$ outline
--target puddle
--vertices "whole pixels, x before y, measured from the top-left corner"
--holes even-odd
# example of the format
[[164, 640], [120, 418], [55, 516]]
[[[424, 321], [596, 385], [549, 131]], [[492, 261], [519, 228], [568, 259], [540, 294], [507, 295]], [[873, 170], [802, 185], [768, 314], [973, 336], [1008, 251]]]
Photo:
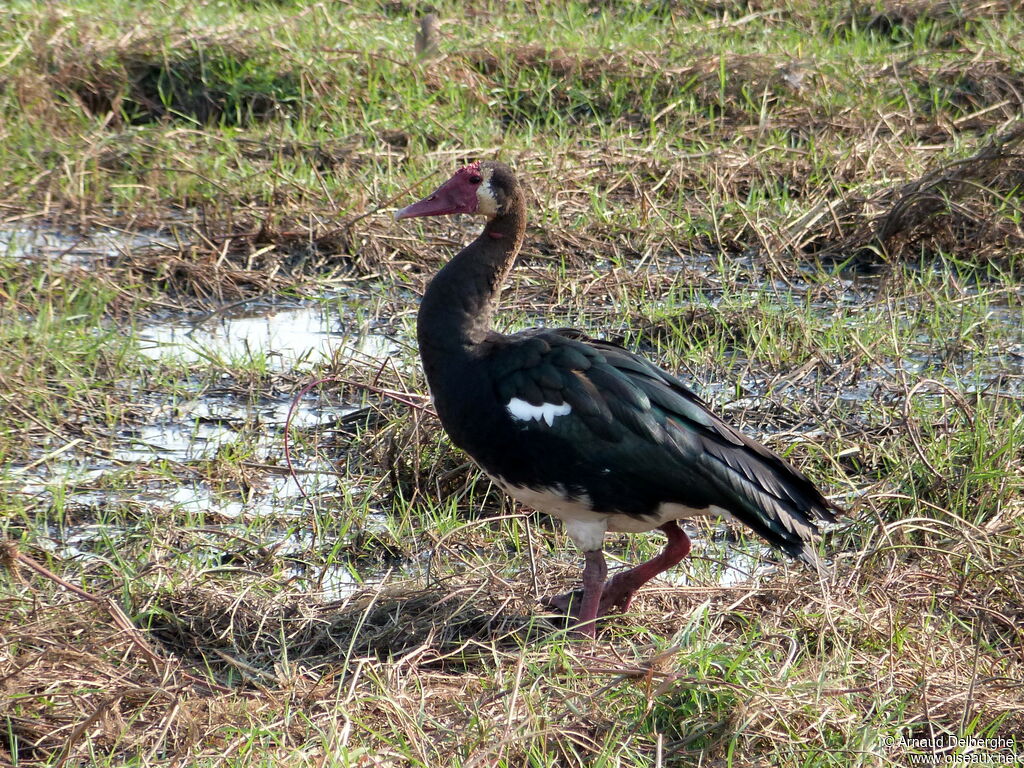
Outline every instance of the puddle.
[[209, 362], [242, 364], [263, 361], [270, 370], [278, 371], [328, 362], [335, 356], [358, 358], [364, 360], [383, 360], [398, 352], [398, 345], [385, 335], [369, 332], [354, 335], [345, 328], [334, 307], [319, 303], [298, 307], [253, 309], [220, 314], [196, 324], [178, 319], [141, 328], [137, 333], [143, 354], [154, 359], [187, 363]]
[[357, 406], [333, 406], [324, 404], [316, 394], [309, 394], [292, 410], [293, 402], [291, 397], [265, 398], [256, 403], [240, 401], [238, 393], [233, 392], [207, 392], [193, 399], [156, 401], [150, 416], [153, 420], [166, 422], [168, 426], [183, 428], [190, 423], [216, 423], [240, 425], [250, 421], [265, 426], [283, 428], [291, 411], [291, 428], [325, 427], [350, 414], [361, 409]]
[[[288, 475], [283, 455], [283, 428], [292, 401], [286, 397], [265, 399], [253, 404], [224, 394], [186, 400], [158, 399], [152, 403], [154, 420], [147, 424], [123, 426], [114, 433], [109, 453], [96, 445], [90, 455], [77, 455], [70, 451], [58, 461], [6, 467], [4, 489], [68, 515], [70, 520], [103, 519], [110, 511], [128, 507], [143, 516], [157, 510], [172, 510], [180, 514], [250, 521], [264, 517], [293, 518], [307, 511], [307, 498], [338, 491], [339, 478], [329, 456], [295, 441], [291, 455], [298, 477]], [[215, 460], [222, 451], [236, 444], [244, 457], [238, 465], [246, 475], [245, 486], [218, 492], [205, 482], [196, 463]], [[328, 427], [359, 408], [352, 406], [323, 406], [317, 397], [310, 394], [295, 408], [293, 427]], [[122, 487], [126, 467], [139, 466], [143, 471], [128, 489]], [[164, 461], [185, 468], [185, 472], [163, 466]], [[346, 497], [359, 496], [358, 489], [346, 488]]]
[[[258, 541], [258, 551], [250, 548], [254, 538], [252, 530], [239, 523], [190, 529], [200, 540], [190, 545], [190, 553], [208, 558], [210, 566], [216, 567], [230, 560], [244, 565], [251, 557], [263, 561], [266, 553], [272, 552], [275, 560], [284, 566], [284, 580], [297, 582], [302, 589], [328, 600], [340, 600], [368, 587], [380, 585], [397, 576], [407, 575], [406, 564], [400, 559], [388, 558], [362, 562], [344, 562], [323, 568], [310, 567], [302, 560], [312, 543], [309, 532], [290, 533], [282, 531]], [[134, 533], [132, 529], [117, 525], [93, 523], [86, 523], [62, 528], [50, 527], [45, 535], [37, 539], [37, 546], [62, 559], [80, 562], [107, 561], [107, 557], [100, 553], [116, 548]]]
[[35, 543], [42, 549], [64, 560], [74, 560], [79, 562], [94, 561], [107, 561], [106, 557], [95, 552], [96, 545], [102, 542], [104, 549], [108, 550], [128, 535], [128, 530], [121, 526], [105, 524], [86, 524], [66, 528], [61, 530], [51, 527], [47, 536], [41, 537]]
[[164, 459], [182, 462], [213, 458], [222, 445], [232, 442], [238, 435], [233, 429], [216, 424], [199, 423], [191, 426], [173, 423], [147, 425], [120, 432], [121, 436], [126, 438], [126, 442], [113, 450], [112, 458], [120, 462], [143, 462]]
[[[721, 587], [732, 587], [755, 581], [775, 571], [779, 567], [773, 561], [774, 554], [770, 547], [750, 542], [746, 548], [741, 548], [715, 540], [707, 544], [701, 551], [701, 556], [713, 562], [704, 564], [709, 566], [711, 581]], [[667, 574], [669, 583], [689, 583], [689, 577], [685, 571], [678, 574]]]
[[84, 236], [65, 231], [36, 228], [12, 228], [0, 229], [0, 255], [20, 260], [37, 261], [62, 266], [89, 266], [94, 262], [116, 256], [133, 249], [162, 245], [173, 247], [175, 242], [155, 231], [129, 232], [111, 228], [99, 227]]
[[116, 507], [133, 507], [144, 511], [173, 510], [180, 514], [249, 521], [265, 518], [284, 519], [297, 517], [307, 511], [308, 503], [302, 492], [313, 498], [337, 490], [338, 477], [325, 462], [318, 470], [304, 469], [297, 480], [286, 475], [271, 475], [260, 478], [259, 484], [244, 495], [236, 491], [215, 492], [203, 481], [174, 484], [154, 482], [141, 489], [123, 490], [85, 489], [81, 486], [69, 485], [54, 494], [53, 485], [60, 485], [61, 480], [52, 480], [50, 484], [34, 485], [34, 495], [50, 495], [54, 505], [77, 519], [98, 516]]
[[[239, 442], [251, 459], [265, 460], [281, 456], [283, 452], [283, 429], [293, 402], [287, 398], [266, 398], [257, 403], [239, 402], [235, 395], [209, 395], [204, 397], [181, 401], [159, 400], [154, 404], [150, 423], [123, 427], [116, 432], [117, 441], [110, 457], [120, 463], [141, 463], [162, 460], [182, 462], [214, 459], [222, 448]], [[327, 428], [346, 416], [361, 409], [356, 406], [326, 406], [314, 395], [308, 395], [293, 409], [291, 429], [319, 427]]]
[[[357, 574], [352, 568], [344, 566], [334, 566], [325, 570], [311, 587], [328, 600], [337, 600], [351, 595], [367, 587], [381, 585], [385, 582], [393, 569], [389, 569], [364, 576]], [[297, 576], [304, 575], [299, 569], [294, 569], [293, 573]]]
[[[4, 487], [38, 503], [69, 512], [72, 520], [102, 520], [127, 507], [140, 516], [162, 509], [193, 517], [247, 522], [264, 517], [293, 518], [308, 511], [307, 497], [338, 492], [339, 480], [331, 458], [318, 448], [318, 434], [293, 435], [291, 458], [298, 477], [287, 474], [282, 430], [292, 411], [291, 429], [326, 431], [362, 406], [328, 403], [316, 393], [307, 394], [294, 408], [291, 394], [269, 395], [253, 401], [251, 387], [233, 387], [230, 376], [218, 390], [169, 395], [142, 392], [133, 422], [114, 427], [109, 440], [90, 444], [88, 452], [67, 451], [54, 460], [7, 468]], [[139, 334], [148, 357], [196, 362], [207, 360], [262, 359], [270, 369], [291, 370], [297, 365], [324, 362], [336, 355], [376, 360], [385, 358], [397, 349], [395, 343], [381, 334], [346, 335], [336, 304], [320, 303], [236, 310], [193, 325], [178, 317], [143, 328]], [[236, 465], [244, 479], [224, 478], [229, 487], [215, 489], [205, 481], [205, 463], [222, 457]], [[66, 537], [61, 552], [77, 557], [85, 548]], [[41, 447], [33, 459], [42, 459], [48, 451]], [[357, 489], [345, 488], [345, 496], [359, 495]], [[132, 478], [130, 489], [123, 488], [125, 476]]]

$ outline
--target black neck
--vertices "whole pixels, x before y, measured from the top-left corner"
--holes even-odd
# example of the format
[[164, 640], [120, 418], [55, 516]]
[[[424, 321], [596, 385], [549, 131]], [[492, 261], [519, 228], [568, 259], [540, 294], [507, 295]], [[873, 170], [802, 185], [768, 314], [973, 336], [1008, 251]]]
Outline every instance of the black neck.
[[506, 212], [488, 221], [481, 235], [452, 259], [433, 279], [425, 292], [418, 314], [418, 340], [425, 364], [429, 367], [429, 350], [442, 348], [449, 354], [456, 351], [469, 352], [484, 339], [491, 328], [491, 320], [499, 299], [502, 286], [521, 247], [525, 230], [525, 208], [521, 192], [517, 192], [506, 204]]

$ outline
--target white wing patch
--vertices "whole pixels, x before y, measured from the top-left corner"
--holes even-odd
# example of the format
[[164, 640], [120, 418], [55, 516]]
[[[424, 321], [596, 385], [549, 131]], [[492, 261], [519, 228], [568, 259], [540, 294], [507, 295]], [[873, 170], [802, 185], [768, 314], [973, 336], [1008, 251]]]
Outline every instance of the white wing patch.
[[556, 417], [569, 414], [573, 408], [567, 403], [557, 404], [547, 403], [537, 406], [519, 398], [512, 398], [506, 405], [506, 409], [513, 418], [520, 421], [528, 421], [532, 420], [543, 421], [552, 427]]

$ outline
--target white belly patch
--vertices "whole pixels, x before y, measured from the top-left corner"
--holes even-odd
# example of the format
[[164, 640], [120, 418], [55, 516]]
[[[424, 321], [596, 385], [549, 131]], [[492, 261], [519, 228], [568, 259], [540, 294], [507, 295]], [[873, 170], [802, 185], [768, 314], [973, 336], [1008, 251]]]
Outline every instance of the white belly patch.
[[591, 499], [585, 495], [578, 497], [570, 497], [564, 486], [558, 485], [542, 489], [511, 485], [500, 478], [489, 475], [494, 482], [516, 500], [531, 508], [560, 519], [565, 525], [567, 532], [581, 550], [592, 551], [600, 548], [605, 532], [641, 533], [652, 530], [672, 520], [680, 520], [703, 516], [730, 516], [726, 510], [713, 506], [705, 508], [692, 508], [677, 504], [661, 504], [650, 516], [636, 517], [629, 515], [593, 511]]

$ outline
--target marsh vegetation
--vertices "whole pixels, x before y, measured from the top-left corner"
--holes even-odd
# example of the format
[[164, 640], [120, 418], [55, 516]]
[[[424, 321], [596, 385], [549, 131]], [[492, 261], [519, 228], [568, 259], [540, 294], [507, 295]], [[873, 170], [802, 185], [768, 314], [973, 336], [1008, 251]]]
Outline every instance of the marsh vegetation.
[[[691, 766], [904, 766], [903, 739], [1014, 737], [1024, 733], [1024, 192], [1024, 20], [1001, 0], [537, 2], [480, 3], [77, 0], [51, 5], [17, 0], [0, 11], [0, 756], [13, 765]], [[851, 513], [824, 541], [833, 574], [824, 581], [725, 524], [697, 527], [694, 558], [644, 592], [590, 644], [572, 640], [536, 601], [575, 584], [578, 555], [556, 525], [512, 504], [448, 443], [432, 414], [416, 358], [414, 320], [418, 296], [444, 257], [476, 234], [476, 221], [393, 222], [389, 214], [468, 159], [506, 160], [530, 186], [526, 257], [505, 294], [502, 328], [571, 324], [642, 351], [682, 377], [732, 421], [801, 467]], [[443, 20], [437, 56], [416, 58], [417, 18], [432, 9]], [[609, 551], [632, 563], [658, 549], [657, 536], [613, 538]]]

